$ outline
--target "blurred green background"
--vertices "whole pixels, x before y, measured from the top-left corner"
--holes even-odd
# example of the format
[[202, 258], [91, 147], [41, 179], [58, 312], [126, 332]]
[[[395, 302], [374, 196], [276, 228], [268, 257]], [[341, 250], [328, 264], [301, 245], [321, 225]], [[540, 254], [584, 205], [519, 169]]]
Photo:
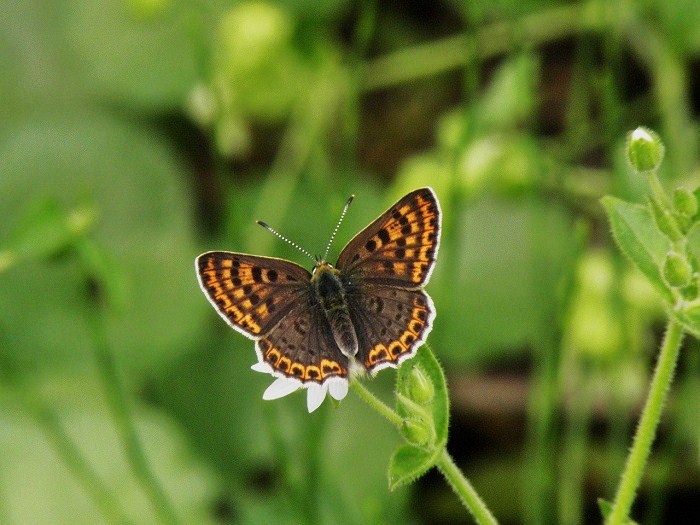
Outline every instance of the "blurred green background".
[[[282, 256], [306, 265], [309, 260], [253, 223], [261, 218], [315, 254], [322, 251], [348, 194], [357, 196], [338, 235], [331, 261], [349, 238], [406, 191], [429, 184], [437, 191], [444, 214], [442, 244], [429, 290], [439, 311], [429, 342], [446, 369], [453, 406], [449, 449], [501, 523], [600, 523], [596, 497], [612, 498], [659, 345], [665, 315], [654, 292], [614, 248], [599, 200], [605, 193], [640, 201], [645, 181], [631, 176], [623, 155], [625, 132], [643, 123], [659, 131], [667, 147], [661, 177], [667, 188], [699, 185], [697, 114], [700, 104], [700, 1], [370, 1], [2, 0], [0, 9], [0, 524], [157, 523], [159, 516], [141, 473], [129, 459], [124, 413], [131, 415], [148, 462], [181, 523], [472, 523], [442, 479], [432, 472], [409, 488], [389, 493], [385, 469], [400, 436], [352, 394], [335, 409], [329, 402], [309, 416], [302, 393], [271, 403], [260, 399], [271, 378], [251, 371], [254, 344], [225, 326], [197, 287], [192, 260], [201, 251], [219, 249]], [[633, 515], [642, 523], [694, 523], [700, 499], [700, 344], [688, 337], [652, 459]], [[368, 385], [390, 403], [395, 371], [388, 370]], [[128, 411], [114, 417], [116, 377], [124, 384]]]

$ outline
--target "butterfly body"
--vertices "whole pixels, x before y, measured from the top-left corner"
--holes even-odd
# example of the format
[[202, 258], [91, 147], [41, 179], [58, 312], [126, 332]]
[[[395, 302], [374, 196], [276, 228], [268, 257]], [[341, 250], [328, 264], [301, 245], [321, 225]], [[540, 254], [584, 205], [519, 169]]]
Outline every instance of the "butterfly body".
[[431, 188], [422, 188], [406, 195], [347, 243], [334, 266], [323, 260], [317, 260], [312, 272], [292, 262], [281, 259], [229, 252], [207, 252], [197, 257], [195, 265], [200, 285], [211, 304], [231, 327], [255, 341], [259, 367], [279, 377], [298, 380], [303, 386], [322, 385], [331, 380], [347, 380], [351, 370], [359, 369], [372, 373], [386, 367], [396, 367], [404, 360], [413, 356], [432, 328], [435, 311], [432, 301], [423, 288], [432, 271], [439, 246], [440, 207]]
[[348, 292], [351, 292], [352, 286], [347, 278], [343, 279], [342, 273], [324, 261], [320, 261], [316, 266], [312, 275], [311, 282], [315, 297], [328, 323], [329, 328], [340, 351], [349, 358], [354, 357], [358, 351], [358, 345], [356, 333], [351, 319], [347, 296]]

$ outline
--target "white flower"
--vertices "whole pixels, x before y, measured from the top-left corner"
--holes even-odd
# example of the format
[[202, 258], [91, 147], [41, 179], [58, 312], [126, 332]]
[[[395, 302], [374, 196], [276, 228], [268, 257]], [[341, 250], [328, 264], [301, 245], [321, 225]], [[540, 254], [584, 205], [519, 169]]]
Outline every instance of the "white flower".
[[[294, 392], [301, 388], [307, 388], [307, 407], [309, 414], [317, 409], [324, 401], [326, 394], [330, 392], [331, 397], [339, 401], [345, 398], [348, 392], [348, 380], [345, 378], [339, 378], [333, 377], [320, 384], [313, 382], [303, 383], [297, 379], [284, 376], [282, 377], [277, 377], [273, 383], [267, 388], [263, 394], [263, 400], [272, 400], [281, 398]], [[263, 373], [272, 374], [273, 370], [266, 362], [259, 362], [250, 367], [254, 370]]]

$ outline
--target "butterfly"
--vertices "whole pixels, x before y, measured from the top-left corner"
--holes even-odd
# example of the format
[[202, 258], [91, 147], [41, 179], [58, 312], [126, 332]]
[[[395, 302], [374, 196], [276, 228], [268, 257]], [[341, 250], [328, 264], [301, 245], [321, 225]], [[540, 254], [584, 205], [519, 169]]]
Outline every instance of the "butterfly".
[[[396, 367], [413, 356], [431, 331], [436, 310], [430, 297], [423, 289], [433, 270], [439, 246], [441, 219], [440, 207], [434, 191], [428, 187], [409, 192], [350, 240], [340, 253], [334, 266], [325, 260], [330, 243], [323, 258], [311, 256], [315, 264], [311, 272], [297, 264], [283, 259], [223, 251], [209, 251], [196, 257], [195, 268], [201, 289], [221, 317], [234, 329], [254, 341], [258, 361], [252, 369], [278, 377], [263, 395], [264, 400], [280, 397], [302, 387], [309, 388], [307, 403], [310, 413], [321, 404], [328, 389], [334, 398], [341, 399], [347, 394], [349, 376], [363, 372], [373, 374], [386, 367]], [[264, 223], [260, 223], [280, 237], [296, 246]], [[341, 221], [345, 214], [351, 197], [341, 215]], [[341, 222], [331, 236], [332, 241]]]

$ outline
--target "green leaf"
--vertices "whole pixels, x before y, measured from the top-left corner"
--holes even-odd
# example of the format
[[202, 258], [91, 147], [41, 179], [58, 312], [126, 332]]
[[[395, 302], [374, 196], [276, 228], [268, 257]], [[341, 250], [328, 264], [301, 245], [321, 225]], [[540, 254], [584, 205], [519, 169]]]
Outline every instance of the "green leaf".
[[389, 486], [390, 490], [409, 484], [417, 479], [430, 469], [435, 463], [441, 450], [433, 451], [428, 451], [424, 449], [410, 445], [403, 445], [394, 452], [390, 461], [389, 472]]
[[608, 518], [612, 512], [612, 504], [606, 500], [602, 498], [598, 498], [598, 504], [602, 515], [604, 520], [607, 520]]
[[[428, 346], [424, 345], [418, 351], [414, 358], [404, 363], [400, 368], [397, 375], [397, 392], [411, 399], [412, 395], [410, 386], [413, 374], [413, 368], [417, 367], [430, 381], [434, 390], [434, 396], [431, 401], [426, 407], [430, 414], [436, 435], [435, 448], [441, 448], [446, 444], [448, 435], [449, 415], [449, 400], [446, 380], [441, 366]], [[410, 418], [414, 416], [404, 403], [397, 403], [397, 412], [404, 418]]]
[[638, 204], [629, 203], [611, 196], [607, 196], [600, 200], [607, 213], [611, 226], [613, 235], [618, 245], [625, 255], [636, 265], [668, 302], [672, 302], [673, 298], [661, 275], [660, 269], [665, 257], [671, 246], [667, 238], [658, 230], [650, 213], [646, 207]]

